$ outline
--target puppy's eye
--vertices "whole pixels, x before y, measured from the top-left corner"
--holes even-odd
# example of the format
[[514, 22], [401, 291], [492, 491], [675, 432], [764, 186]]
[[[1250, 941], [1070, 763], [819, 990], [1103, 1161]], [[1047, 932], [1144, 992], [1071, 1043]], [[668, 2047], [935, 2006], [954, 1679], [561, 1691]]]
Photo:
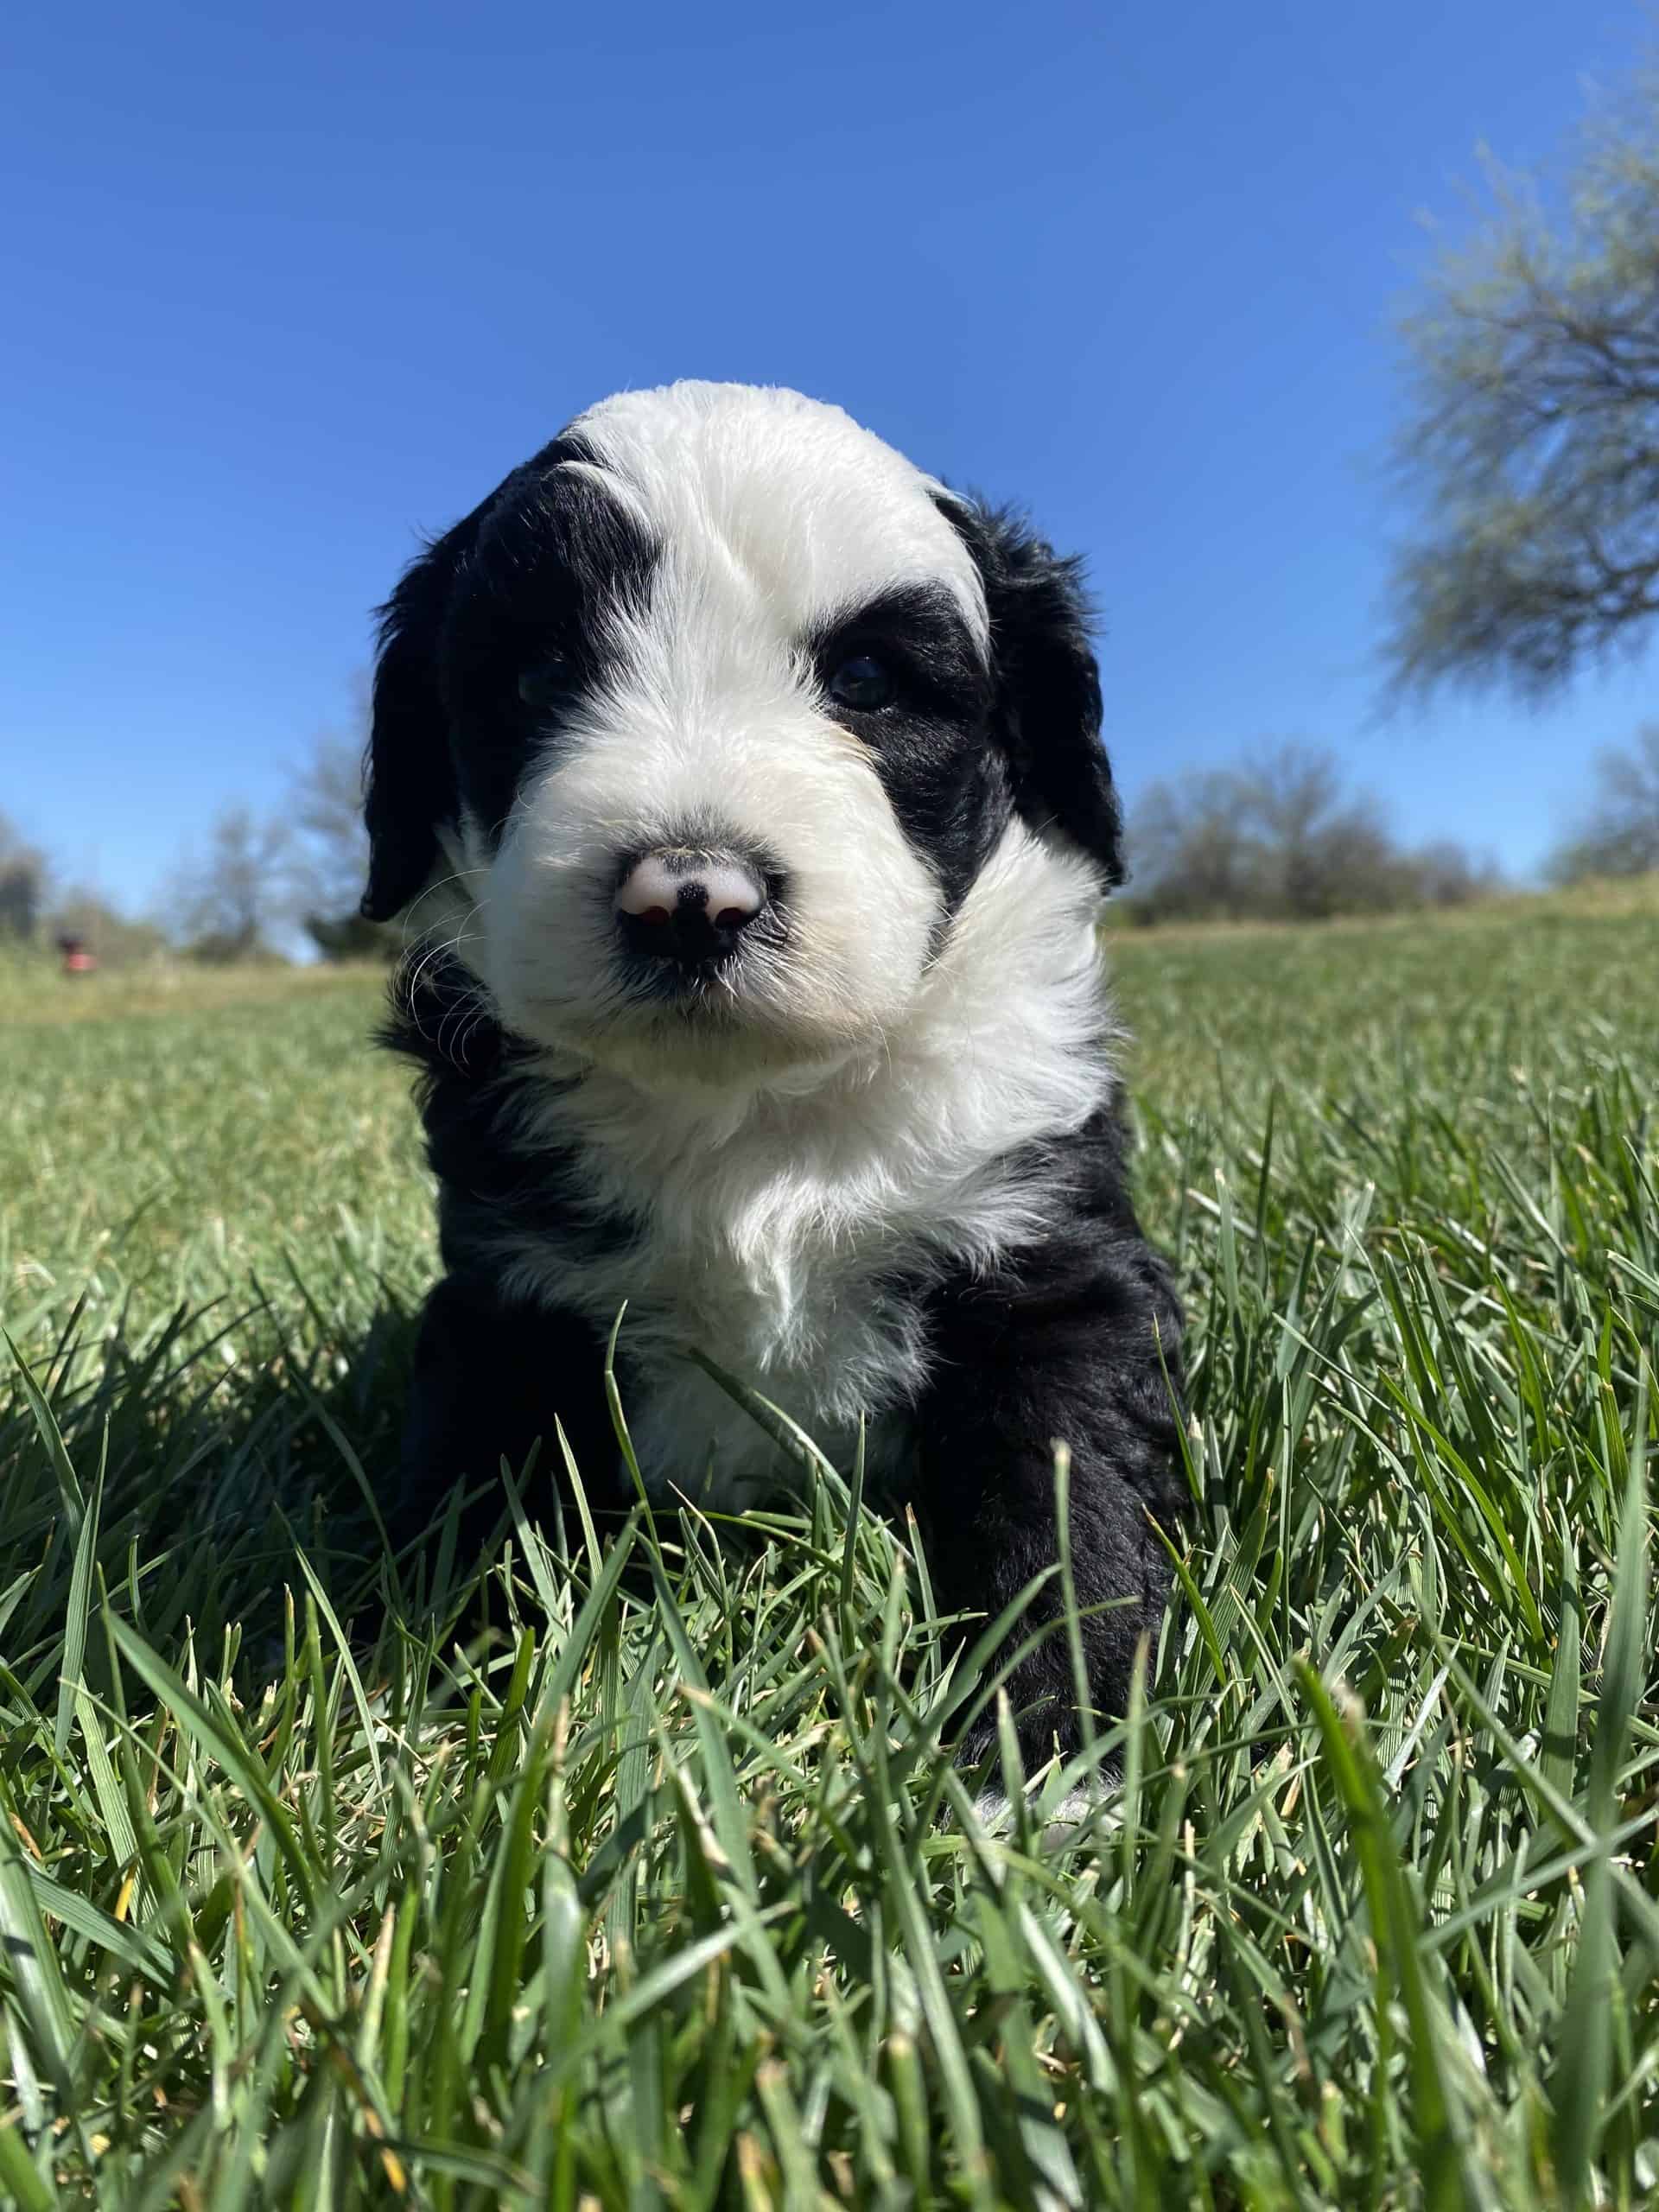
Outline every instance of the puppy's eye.
[[839, 702], [855, 710], [872, 711], [889, 704], [894, 694], [895, 685], [892, 671], [880, 660], [870, 655], [856, 655], [841, 663], [830, 677], [827, 686], [830, 695]]
[[569, 655], [551, 652], [522, 671], [517, 682], [519, 696], [525, 704], [540, 709], [555, 705], [568, 695], [575, 681], [575, 671]]

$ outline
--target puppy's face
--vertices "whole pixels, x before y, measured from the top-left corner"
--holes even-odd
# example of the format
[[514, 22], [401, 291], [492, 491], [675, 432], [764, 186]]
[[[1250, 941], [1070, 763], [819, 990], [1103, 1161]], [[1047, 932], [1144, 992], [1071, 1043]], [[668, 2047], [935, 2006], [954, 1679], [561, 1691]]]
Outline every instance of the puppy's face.
[[514, 1032], [650, 1081], [705, 1077], [830, 1062], [902, 1022], [963, 898], [1016, 812], [1090, 850], [1109, 879], [1116, 872], [1116, 812], [1098, 739], [1098, 690], [1071, 572], [1034, 541], [946, 494], [841, 412], [779, 391], [694, 385], [616, 397], [583, 416], [415, 564], [389, 605], [377, 683], [369, 810], [374, 861], [365, 912], [385, 917], [442, 875], [461, 951]]

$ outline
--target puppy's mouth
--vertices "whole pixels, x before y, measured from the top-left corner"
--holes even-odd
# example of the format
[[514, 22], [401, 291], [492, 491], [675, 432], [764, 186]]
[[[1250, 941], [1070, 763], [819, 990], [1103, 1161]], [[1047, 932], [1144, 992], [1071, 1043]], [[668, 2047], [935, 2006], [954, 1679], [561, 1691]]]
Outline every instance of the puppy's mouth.
[[779, 972], [787, 957], [788, 936], [781, 918], [770, 912], [747, 929], [739, 942], [701, 916], [685, 921], [671, 950], [648, 940], [642, 944], [632, 930], [626, 931], [614, 964], [621, 995], [630, 1005], [644, 1009], [672, 1009], [686, 1016], [732, 1023], [764, 1020], [776, 1009]]

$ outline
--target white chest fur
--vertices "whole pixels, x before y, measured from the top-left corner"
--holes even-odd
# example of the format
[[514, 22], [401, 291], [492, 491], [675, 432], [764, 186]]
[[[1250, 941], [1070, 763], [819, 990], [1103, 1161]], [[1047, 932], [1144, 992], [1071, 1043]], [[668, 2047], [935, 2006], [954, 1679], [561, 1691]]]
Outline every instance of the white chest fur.
[[903, 1421], [884, 1418], [912, 1399], [927, 1373], [928, 1348], [917, 1292], [945, 1265], [978, 1267], [1040, 1234], [1057, 1199], [1020, 1149], [1078, 1128], [1109, 1092], [1109, 1019], [1095, 937], [1096, 896], [1087, 868], [1014, 826], [972, 889], [902, 1031], [833, 1069], [742, 1090], [673, 1084], [659, 1090], [599, 1069], [534, 1101], [526, 1135], [575, 1154], [594, 1205], [637, 1223], [639, 1241], [595, 1257], [507, 1231], [499, 1253], [509, 1288], [585, 1314], [607, 1331], [626, 1301], [620, 1369], [631, 1432], [649, 1485], [680, 1487], [727, 1510], [740, 1506], [780, 1472], [772, 1443], [690, 1356], [695, 1349], [780, 1406], [837, 1457], [866, 1417], [878, 1460], [900, 1448]]

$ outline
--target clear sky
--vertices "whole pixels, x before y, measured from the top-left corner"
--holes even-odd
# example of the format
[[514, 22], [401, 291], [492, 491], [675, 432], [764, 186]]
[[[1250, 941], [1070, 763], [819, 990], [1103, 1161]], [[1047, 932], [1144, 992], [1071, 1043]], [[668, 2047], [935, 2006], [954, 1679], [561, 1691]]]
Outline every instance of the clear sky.
[[370, 620], [423, 527], [447, 524], [579, 408], [613, 390], [689, 375], [786, 383], [836, 400], [937, 474], [1026, 504], [1061, 545], [1086, 551], [1107, 625], [1103, 665], [1112, 753], [1125, 787], [1282, 735], [1332, 744], [1409, 837], [1449, 832], [1524, 872], [1564, 824], [1594, 747], [1627, 736], [1652, 700], [1651, 658], [1533, 716], [1499, 699], [1379, 724], [1377, 653], [1390, 515], [1379, 461], [1399, 401], [1391, 317], [1426, 253], [1425, 210], [1456, 219], [1483, 141], [1516, 166], [1556, 151], [1583, 114], [1586, 82], [1624, 76], [1654, 30], [1637, 0], [1261, 0], [1261, 4], [946, 4], [535, 5], [95, 3], [14, 18], [0, 125], [0, 806], [74, 874], [141, 903], [226, 800], [271, 803], [318, 727], [346, 724]]

